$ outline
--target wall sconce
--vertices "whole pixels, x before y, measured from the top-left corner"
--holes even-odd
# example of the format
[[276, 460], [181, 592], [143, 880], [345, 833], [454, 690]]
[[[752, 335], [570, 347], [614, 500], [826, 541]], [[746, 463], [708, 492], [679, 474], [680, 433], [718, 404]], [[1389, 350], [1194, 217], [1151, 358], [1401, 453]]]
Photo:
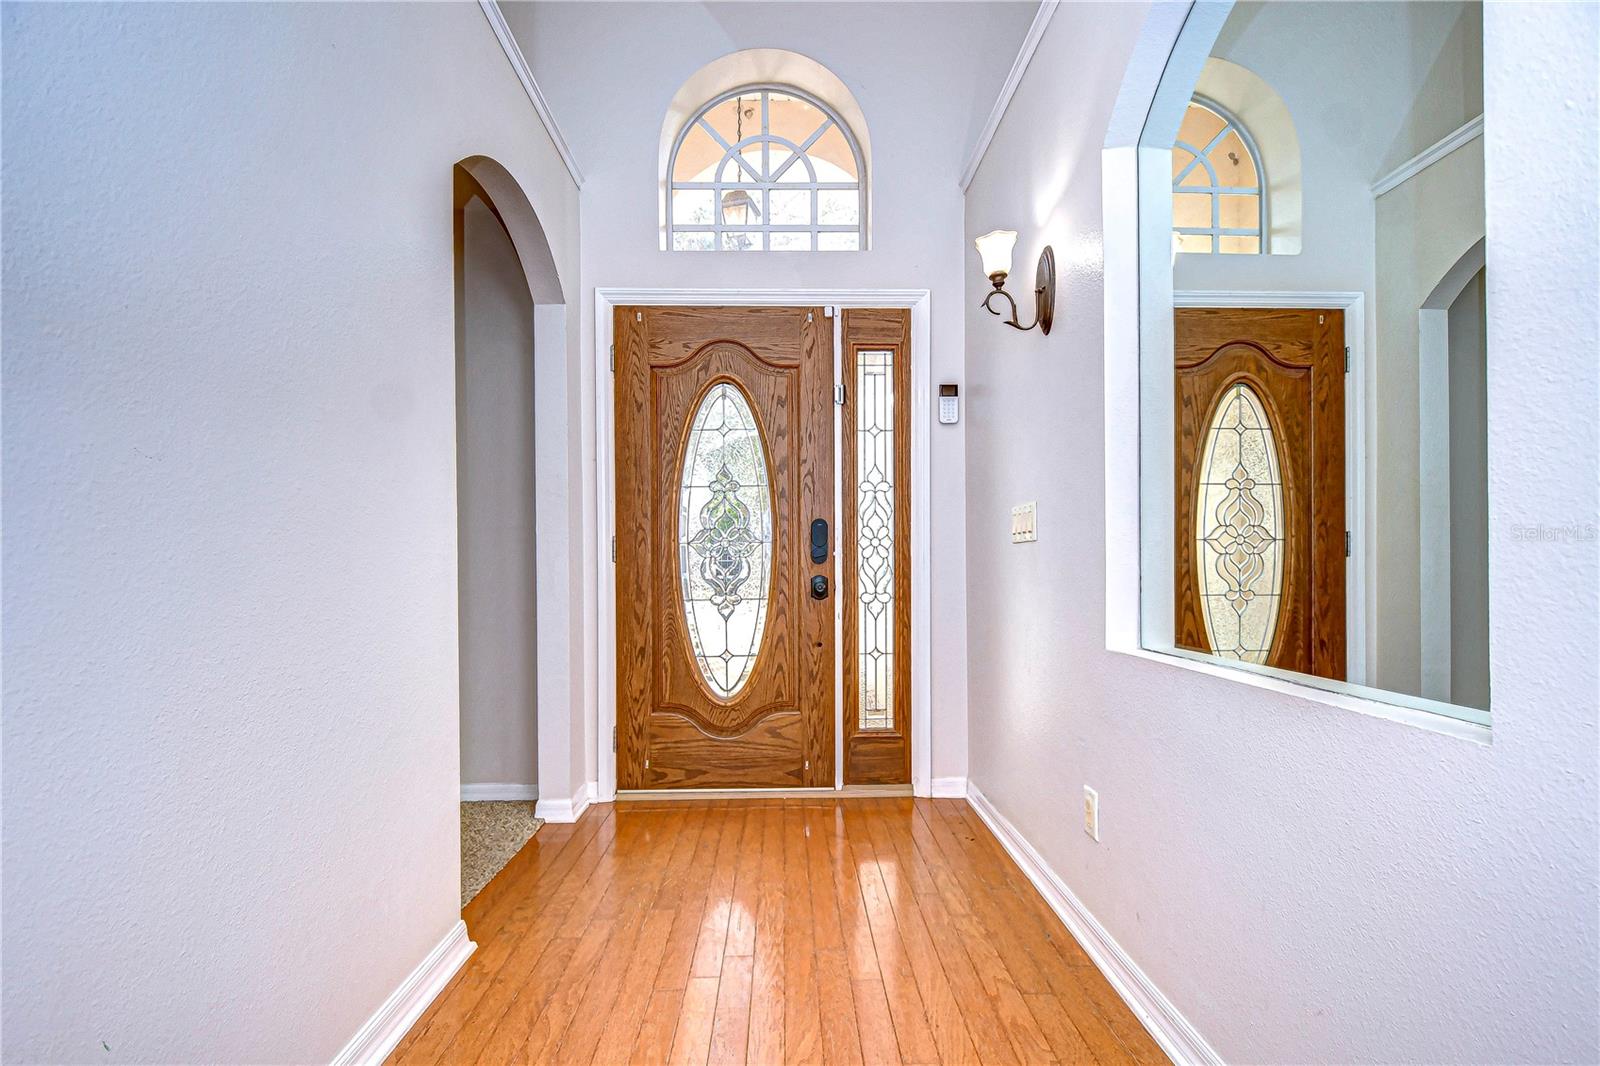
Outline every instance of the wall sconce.
[[974, 239], [986, 273], [994, 288], [986, 297], [981, 306], [998, 317], [1003, 313], [990, 305], [995, 296], [1003, 296], [1011, 305], [1011, 317], [1004, 323], [1023, 332], [1037, 327], [1047, 336], [1052, 326], [1055, 290], [1055, 267], [1052, 249], [1046, 245], [1037, 263], [1035, 290], [1036, 317], [1034, 323], [1026, 326], [1019, 323], [1017, 302], [1003, 287], [1011, 271], [1012, 253], [1017, 237], [1016, 231], [996, 230]]

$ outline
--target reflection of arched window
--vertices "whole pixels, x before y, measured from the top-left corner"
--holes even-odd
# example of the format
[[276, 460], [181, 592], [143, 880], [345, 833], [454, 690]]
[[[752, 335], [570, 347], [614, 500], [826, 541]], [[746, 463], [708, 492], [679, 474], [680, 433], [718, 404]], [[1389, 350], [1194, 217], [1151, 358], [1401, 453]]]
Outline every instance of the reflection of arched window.
[[1260, 155], [1247, 129], [1228, 111], [1208, 99], [1197, 96], [1189, 103], [1172, 153], [1173, 221], [1177, 251], [1185, 252], [1254, 254], [1264, 252], [1262, 237], [1267, 231], [1265, 177]]
[[674, 250], [861, 250], [866, 230], [865, 168], [862, 153], [851, 131], [830, 107], [797, 89], [772, 84], [741, 88], [715, 98], [684, 125], [674, 144], [669, 164], [668, 247]]

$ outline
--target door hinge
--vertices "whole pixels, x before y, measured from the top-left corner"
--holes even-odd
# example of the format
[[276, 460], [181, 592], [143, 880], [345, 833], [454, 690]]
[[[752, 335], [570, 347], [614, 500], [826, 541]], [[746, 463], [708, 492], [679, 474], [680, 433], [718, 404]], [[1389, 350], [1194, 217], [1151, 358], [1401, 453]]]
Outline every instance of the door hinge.
[[615, 346], [613, 343], [610, 347], [610, 369], [614, 374], [616, 367]]
[[814, 321], [814, 313], [809, 311], [808, 310], [806, 320], [809, 324]]
[[617, 560], [617, 540], [614, 535], [611, 539], [611, 559], [614, 564]]
[[809, 771], [810, 765], [809, 760], [804, 760], [803, 770]]
[[831, 304], [824, 307], [825, 318], [830, 318], [834, 317], [835, 309]]
[[842, 383], [834, 384], [833, 398], [836, 405], [843, 406], [846, 402], [846, 386]]
[[1352, 554], [1352, 536], [1351, 532], [1347, 530], [1345, 533], [1345, 555], [1348, 559]]
[[618, 730], [614, 725], [612, 733], [612, 750], [614, 754], [618, 751]]
[[1348, 373], [1351, 368], [1351, 350], [1349, 346], [1346, 346], [1344, 350], [1345, 360], [1345, 372]]

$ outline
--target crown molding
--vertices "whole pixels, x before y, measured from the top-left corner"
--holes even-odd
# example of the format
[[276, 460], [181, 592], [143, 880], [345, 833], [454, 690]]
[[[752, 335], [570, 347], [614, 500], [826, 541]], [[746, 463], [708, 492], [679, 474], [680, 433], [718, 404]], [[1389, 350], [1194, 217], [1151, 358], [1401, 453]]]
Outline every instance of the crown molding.
[[1023, 41], [1018, 53], [961, 174], [959, 185], [962, 192], [966, 192], [984, 158], [1025, 72], [1031, 61], [1045, 30], [1058, 7], [1059, 0], [1043, 0]]
[[509, 27], [497, 0], [479, 0], [479, 4], [511, 66], [542, 122], [575, 185], [582, 187], [583, 177], [569, 146], [557, 123], [553, 114], [536, 81], [523, 53]]
[[1473, 139], [1481, 137], [1484, 129], [1484, 117], [1480, 115], [1466, 123], [1374, 183], [1371, 190], [1373, 196], [1377, 197], [1395, 188]]

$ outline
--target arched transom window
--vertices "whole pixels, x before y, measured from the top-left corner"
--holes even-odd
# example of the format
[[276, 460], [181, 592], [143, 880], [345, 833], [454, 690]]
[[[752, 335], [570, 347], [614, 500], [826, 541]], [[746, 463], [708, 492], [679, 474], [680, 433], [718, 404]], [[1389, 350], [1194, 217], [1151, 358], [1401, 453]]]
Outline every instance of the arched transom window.
[[1175, 248], [1179, 252], [1256, 254], [1264, 251], [1263, 236], [1267, 232], [1264, 187], [1265, 177], [1258, 152], [1246, 128], [1237, 119], [1215, 103], [1198, 96], [1189, 103], [1172, 153], [1173, 221]]
[[675, 143], [669, 165], [668, 247], [673, 250], [861, 250], [866, 230], [865, 175], [861, 152], [851, 131], [828, 106], [796, 89], [776, 86], [752, 86], [726, 93], [710, 102], [684, 126]]

